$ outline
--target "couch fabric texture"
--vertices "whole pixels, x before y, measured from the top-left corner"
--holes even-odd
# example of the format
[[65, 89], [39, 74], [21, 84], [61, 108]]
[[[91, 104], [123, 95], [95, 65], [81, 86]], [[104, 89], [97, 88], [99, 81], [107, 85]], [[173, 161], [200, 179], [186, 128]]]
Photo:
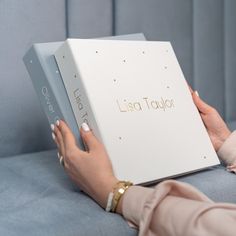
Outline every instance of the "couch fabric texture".
[[[137, 231], [130, 228], [120, 216], [104, 212], [98, 205], [71, 183], [58, 161], [54, 144], [51, 139], [51, 132], [48, 122], [39, 102], [22, 60], [23, 55], [33, 43], [56, 41], [61, 41], [69, 37], [89, 38], [143, 32], [148, 40], [158, 40], [171, 41], [187, 80], [193, 87], [199, 91], [201, 97], [217, 109], [232, 129], [236, 129], [236, 78], [236, 59], [235, 55], [236, 47], [236, 0], [230, 0], [99, 0], [20, 0], [0, 0], [0, 141], [0, 235], [136, 235]], [[236, 190], [232, 186], [236, 186], [236, 178], [233, 174], [227, 173], [222, 165], [202, 172], [179, 178], [196, 186], [210, 197], [217, 201], [236, 202]]]

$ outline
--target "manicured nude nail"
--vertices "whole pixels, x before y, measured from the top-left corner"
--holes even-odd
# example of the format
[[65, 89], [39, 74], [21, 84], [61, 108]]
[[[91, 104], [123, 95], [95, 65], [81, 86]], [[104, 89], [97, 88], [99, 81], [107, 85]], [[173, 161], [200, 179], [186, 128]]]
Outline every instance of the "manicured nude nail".
[[58, 126], [60, 125], [60, 121], [58, 119], [56, 122], [57, 127]]
[[55, 127], [55, 125], [53, 124], [50, 125], [52, 131], [54, 131]]
[[87, 123], [83, 122], [85, 123], [82, 123], [82, 126], [81, 126], [84, 131], [86, 132], [90, 131], [90, 129]]
[[57, 153], [58, 159], [60, 159], [60, 155], [58, 151]]
[[200, 97], [198, 91], [196, 89], [195, 94], [199, 97]]
[[55, 140], [56, 138], [55, 134], [52, 132], [52, 139]]

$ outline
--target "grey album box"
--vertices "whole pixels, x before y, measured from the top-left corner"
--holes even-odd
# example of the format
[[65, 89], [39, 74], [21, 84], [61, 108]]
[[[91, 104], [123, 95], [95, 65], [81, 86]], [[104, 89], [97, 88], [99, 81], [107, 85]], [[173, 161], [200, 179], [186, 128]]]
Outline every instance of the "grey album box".
[[[64, 42], [50, 42], [48, 43], [40, 43], [32, 45], [32, 46], [25, 55], [23, 59], [24, 62], [29, 74], [36, 92], [38, 95], [41, 104], [50, 124], [55, 123], [56, 120], [61, 119], [65, 120], [69, 126], [72, 130], [77, 139], [79, 147], [83, 148], [83, 144], [79, 133], [79, 129], [66, 92], [58, 67], [54, 57], [54, 54], [57, 50]], [[141, 33], [136, 33], [138, 34], [133, 34], [116, 36], [104, 38], [102, 39], [131, 40], [146, 40], [144, 35]]]

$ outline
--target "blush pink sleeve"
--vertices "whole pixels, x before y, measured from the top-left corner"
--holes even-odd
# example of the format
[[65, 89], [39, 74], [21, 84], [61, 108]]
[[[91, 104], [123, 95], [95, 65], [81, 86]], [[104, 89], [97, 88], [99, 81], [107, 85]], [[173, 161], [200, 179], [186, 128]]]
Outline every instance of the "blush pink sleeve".
[[230, 236], [236, 235], [236, 205], [223, 203], [215, 203], [212, 201], [202, 193], [190, 185], [172, 180], [159, 183], [154, 189], [136, 186], [133, 186], [128, 189], [123, 197], [122, 211], [124, 217], [138, 227], [140, 236], [151, 236], [156, 235], [160, 236], [177, 235], [175, 236], [204, 235], [212, 236], [225, 235]]

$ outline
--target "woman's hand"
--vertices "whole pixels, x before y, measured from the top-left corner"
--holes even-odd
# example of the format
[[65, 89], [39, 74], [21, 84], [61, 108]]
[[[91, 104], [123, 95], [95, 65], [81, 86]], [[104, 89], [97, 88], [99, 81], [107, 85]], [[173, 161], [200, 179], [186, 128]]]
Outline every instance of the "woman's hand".
[[217, 110], [210, 106], [201, 99], [196, 91], [195, 92], [191, 91], [194, 103], [198, 109], [207, 131], [212, 143], [216, 151], [217, 152], [224, 142], [229, 136], [231, 133], [227, 126], [217, 111]]
[[64, 121], [59, 120], [56, 125], [52, 125], [53, 135], [55, 141], [59, 150], [59, 155], [63, 157], [65, 170], [74, 182], [85, 192], [96, 201], [104, 208], [106, 207], [107, 198], [113, 187], [118, 181], [114, 175], [111, 163], [107, 153], [104, 147], [96, 138], [91, 131], [86, 123], [83, 123], [80, 132], [82, 138], [88, 150], [87, 152], [82, 150], [77, 146], [75, 138], [73, 134], [67, 125]]

